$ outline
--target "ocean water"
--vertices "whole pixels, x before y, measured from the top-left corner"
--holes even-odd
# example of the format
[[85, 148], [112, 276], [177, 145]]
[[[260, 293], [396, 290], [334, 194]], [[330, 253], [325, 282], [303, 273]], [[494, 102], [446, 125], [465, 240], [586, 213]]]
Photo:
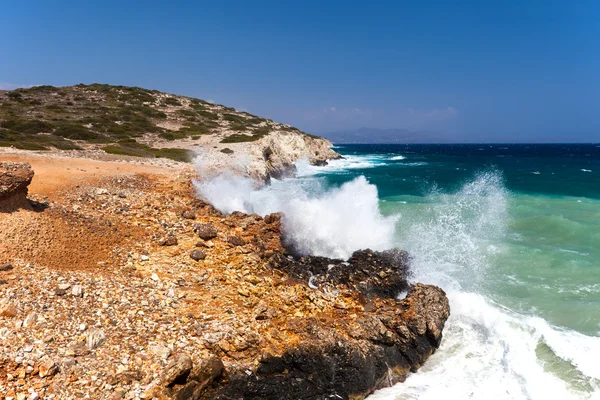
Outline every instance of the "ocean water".
[[404, 383], [377, 392], [368, 399], [600, 399], [600, 145], [346, 145], [335, 148], [347, 158], [333, 161], [327, 167], [312, 167], [306, 162], [298, 162], [298, 178], [275, 182], [258, 191], [241, 178], [225, 175], [214, 181], [197, 183], [198, 192], [222, 210], [266, 213], [283, 210], [286, 241], [301, 252], [343, 258], [360, 248], [384, 249], [399, 246], [412, 254], [412, 280], [440, 285], [449, 295], [451, 310], [440, 349]]

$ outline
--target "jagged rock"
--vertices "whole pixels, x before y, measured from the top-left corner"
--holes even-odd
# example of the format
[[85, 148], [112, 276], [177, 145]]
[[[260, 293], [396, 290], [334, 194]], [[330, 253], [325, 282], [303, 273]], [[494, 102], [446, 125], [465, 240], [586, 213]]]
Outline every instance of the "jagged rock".
[[344, 285], [351, 287], [367, 296], [375, 295], [386, 298], [395, 298], [399, 293], [408, 290], [407, 274], [409, 257], [406, 252], [399, 250], [391, 250], [380, 252], [367, 249], [354, 252], [348, 261], [312, 256], [305, 256], [296, 260], [281, 255], [275, 262], [277, 267], [296, 277], [310, 282], [311, 286], [329, 285], [333, 286]]
[[23, 327], [27, 328], [31, 328], [33, 327], [37, 324], [38, 318], [37, 314], [35, 313], [29, 313], [23, 322]]
[[[227, 385], [213, 391], [204, 398], [225, 399], [237, 398], [252, 399], [274, 399], [323, 398], [362, 399], [375, 390], [404, 380], [407, 374], [418, 369], [440, 344], [444, 324], [449, 315], [449, 304], [444, 292], [439, 288], [430, 285], [416, 284], [402, 301], [387, 299], [378, 304], [377, 313], [363, 313], [353, 321], [336, 321], [336, 328], [315, 319], [295, 332], [302, 339], [298, 344], [281, 355], [263, 357], [258, 367], [252, 371], [232, 371]], [[344, 331], [349, 335], [350, 339], [345, 336]]]
[[194, 228], [195, 231], [201, 239], [205, 240], [209, 240], [214, 238], [217, 237], [218, 230], [213, 226], [215, 225], [213, 225], [209, 223], [205, 224], [196, 224]]
[[169, 235], [159, 241], [159, 245], [162, 246], [173, 246], [178, 244], [178, 238], [172, 235]]
[[57, 373], [58, 372], [58, 368], [54, 360], [47, 356], [46, 356], [40, 360], [39, 369], [39, 376], [42, 377], [51, 376]]
[[184, 383], [192, 369], [193, 365], [190, 356], [184, 353], [180, 353], [173, 356], [160, 374], [159, 379], [162, 386], [166, 387], [170, 387], [178, 383]]
[[11, 211], [18, 208], [30, 208], [29, 203], [27, 201], [28, 187], [33, 178], [34, 174], [29, 163], [0, 162], [0, 209], [7, 211]]
[[190, 253], [190, 258], [191, 258], [196, 261], [204, 260], [206, 258], [206, 254], [203, 251], [199, 250], [195, 249], [197, 250], [192, 250]]

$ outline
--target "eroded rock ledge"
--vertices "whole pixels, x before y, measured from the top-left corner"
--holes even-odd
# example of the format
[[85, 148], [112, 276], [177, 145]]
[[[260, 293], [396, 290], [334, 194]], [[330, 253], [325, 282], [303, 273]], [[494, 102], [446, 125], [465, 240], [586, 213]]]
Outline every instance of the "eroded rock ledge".
[[28, 207], [27, 199], [28, 187], [33, 178], [34, 173], [29, 164], [25, 163], [0, 162], [0, 211], [10, 211], [22, 207]]

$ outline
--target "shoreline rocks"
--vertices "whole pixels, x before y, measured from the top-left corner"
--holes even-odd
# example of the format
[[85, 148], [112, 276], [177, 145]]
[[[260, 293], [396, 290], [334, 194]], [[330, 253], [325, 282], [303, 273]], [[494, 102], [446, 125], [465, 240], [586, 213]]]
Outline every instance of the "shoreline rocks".
[[[193, 197], [190, 173], [155, 177], [149, 174], [112, 176], [62, 188], [43, 212], [27, 211], [2, 215], [7, 230], [0, 230], [0, 265], [12, 265], [0, 270], [0, 368], [6, 379], [0, 387], [0, 397], [17, 397], [34, 390], [42, 398], [107, 398], [212, 399], [294, 399], [306, 396], [361, 399], [376, 389], [400, 381], [419, 367], [439, 345], [449, 310], [444, 292], [437, 287], [406, 282], [410, 259], [403, 251], [376, 252], [367, 249], [355, 252], [349, 260], [335, 260], [319, 257], [294, 258], [286, 252], [281, 239], [281, 215], [222, 214]], [[25, 250], [38, 248], [40, 236], [49, 252], [40, 255]], [[19, 233], [33, 225], [37, 235]], [[161, 239], [176, 237], [171, 245], [161, 245]], [[194, 220], [183, 214], [181, 210], [194, 210]], [[99, 240], [101, 234], [111, 238], [109, 245]], [[407, 289], [409, 294], [400, 301], [396, 296]], [[79, 261], [88, 253], [94, 262]], [[9, 240], [17, 234], [18, 244]]]

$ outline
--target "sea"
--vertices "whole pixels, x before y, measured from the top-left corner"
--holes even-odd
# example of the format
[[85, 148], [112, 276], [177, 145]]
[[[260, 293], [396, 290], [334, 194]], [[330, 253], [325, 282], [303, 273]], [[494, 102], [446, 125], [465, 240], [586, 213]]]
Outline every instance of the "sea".
[[494, 144], [396, 145], [338, 145], [334, 149], [345, 157], [324, 167], [311, 166], [305, 159], [297, 163], [297, 177], [273, 182], [268, 187], [257, 189], [245, 179], [229, 175], [197, 184], [198, 191], [222, 211], [285, 212], [284, 231], [287, 243], [302, 253], [345, 258], [361, 247], [382, 250], [398, 246], [411, 254], [411, 281], [438, 285], [447, 292], [452, 313], [446, 324], [441, 345], [418, 372], [409, 375], [405, 382], [373, 393], [368, 400], [401, 399], [600, 399], [600, 144]]

